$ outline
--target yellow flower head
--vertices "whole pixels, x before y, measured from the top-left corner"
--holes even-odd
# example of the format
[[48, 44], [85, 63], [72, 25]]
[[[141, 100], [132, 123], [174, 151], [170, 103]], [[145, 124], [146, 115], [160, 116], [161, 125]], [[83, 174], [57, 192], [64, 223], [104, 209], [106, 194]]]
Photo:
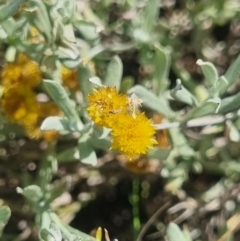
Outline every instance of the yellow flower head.
[[10, 63], [3, 68], [1, 78], [2, 76], [2, 82], [4, 86], [9, 87], [17, 87], [20, 85], [24, 85], [28, 87], [34, 87], [40, 83], [41, 77], [41, 72], [39, 66], [35, 62], [31, 60], [26, 56], [22, 54], [19, 54], [15, 62], [14, 63]]
[[119, 149], [122, 153], [126, 155], [131, 159], [141, 154], [146, 154], [148, 150], [153, 148], [153, 145], [157, 143], [153, 137], [155, 133], [155, 127], [151, 125], [151, 120], [146, 117], [144, 113], [141, 113], [134, 118], [133, 116], [126, 114], [119, 115], [119, 117], [117, 125], [114, 125], [112, 129], [112, 144], [111, 149]]
[[118, 115], [122, 113], [126, 113], [128, 108], [128, 99], [126, 95], [118, 94], [116, 88], [107, 86], [103, 86], [99, 89], [94, 89], [92, 94], [88, 94], [88, 99], [90, 103], [88, 109], [87, 108], [89, 115], [98, 126], [102, 127], [104, 126], [108, 128], [112, 128], [114, 123], [117, 118]]
[[62, 76], [63, 85], [64, 85], [70, 89], [79, 89], [79, 86], [77, 77], [77, 73], [76, 69], [72, 70], [73, 69], [69, 69], [63, 66], [62, 66], [61, 70]]
[[28, 117], [32, 119], [34, 114], [36, 114], [37, 108], [37, 103], [34, 92], [31, 89], [24, 86], [20, 86], [17, 88], [5, 88], [3, 94], [3, 96], [1, 100], [1, 107], [6, 116], [12, 121], [17, 122], [22, 122], [22, 120], [28, 121]]

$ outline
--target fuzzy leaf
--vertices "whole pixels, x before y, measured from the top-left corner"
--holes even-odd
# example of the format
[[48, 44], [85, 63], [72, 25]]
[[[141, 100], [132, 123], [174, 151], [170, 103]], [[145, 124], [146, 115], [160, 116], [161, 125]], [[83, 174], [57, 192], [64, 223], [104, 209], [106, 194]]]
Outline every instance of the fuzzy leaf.
[[68, 96], [66, 91], [62, 85], [58, 82], [56, 81], [44, 79], [44, 85], [46, 88], [48, 92], [54, 101], [60, 108], [64, 113], [68, 119], [72, 122], [73, 122], [77, 123], [77, 127], [80, 131], [83, 127], [83, 125], [71, 101]]
[[154, 74], [154, 92], [158, 95], [160, 95], [166, 88], [168, 84], [167, 80], [169, 75], [170, 61], [170, 55], [168, 51], [161, 46], [156, 46], [155, 49], [155, 59], [154, 63], [155, 67]]
[[78, 49], [76, 45], [72, 43], [65, 41], [66, 42], [62, 42], [61, 45], [58, 46], [57, 54], [59, 58], [59, 59], [63, 65], [70, 69], [72, 69], [77, 68], [81, 61]]
[[96, 30], [96, 26], [93, 23], [82, 20], [78, 21], [75, 24], [76, 29], [82, 34], [85, 39], [89, 41], [93, 41], [97, 39], [98, 37], [99, 39], [99, 35]]
[[168, 130], [171, 137], [173, 145], [177, 150], [180, 156], [187, 158], [190, 158], [194, 156], [195, 154], [194, 150], [189, 146], [187, 140], [183, 134], [181, 132], [179, 128], [172, 128]]
[[20, 7], [22, 7], [20, 6], [29, 0], [11, 0], [9, 1], [5, 4], [5, 5], [1, 7], [0, 12], [0, 23], [6, 20], [10, 17], [17, 13], [18, 12]]
[[86, 164], [90, 164], [95, 166], [97, 163], [97, 157], [95, 152], [90, 142], [88, 140], [84, 142], [80, 142], [79, 144], [80, 160], [82, 163]]
[[240, 93], [233, 95], [229, 97], [227, 97], [223, 99], [222, 100], [221, 105], [219, 111], [219, 113], [226, 114], [232, 111], [238, 110], [240, 107]]
[[169, 240], [170, 241], [187, 241], [183, 233], [178, 226], [174, 223], [170, 223], [167, 228], [167, 236]]
[[40, 238], [44, 241], [57, 241], [48, 229], [44, 228], [42, 230], [41, 228], [39, 235], [40, 233]]
[[40, 187], [36, 185], [31, 185], [23, 189], [18, 188], [17, 190], [19, 194], [20, 193], [24, 196], [31, 201], [36, 202], [38, 202], [43, 196], [43, 195], [42, 191]]
[[9, 219], [11, 215], [11, 211], [9, 207], [5, 206], [0, 206], [0, 237], [1, 237], [3, 230]]
[[212, 63], [208, 62], [205, 62], [200, 59], [197, 62], [197, 63], [201, 68], [208, 85], [210, 87], [214, 86], [217, 83], [218, 79], [218, 75], [217, 71], [215, 67]]
[[183, 86], [180, 79], [177, 79], [177, 84], [175, 88], [170, 92], [171, 96], [176, 100], [183, 102], [191, 106], [196, 106], [197, 101], [195, 97]]
[[170, 118], [174, 116], [174, 114], [170, 108], [168, 104], [164, 98], [157, 97], [157, 96], [148, 90], [144, 87], [139, 85], [136, 85], [128, 91], [129, 94], [133, 93], [137, 95], [137, 97], [143, 100], [143, 106], [144, 106], [157, 112], [163, 114], [166, 118]]
[[131, 77], [124, 77], [126, 78], [122, 78], [124, 79], [122, 80], [119, 92], [125, 94], [126, 94], [129, 89], [133, 87], [134, 83], [134, 79]]
[[108, 65], [106, 75], [104, 80], [104, 84], [108, 86], [116, 86], [117, 90], [119, 90], [121, 82], [123, 70], [123, 65], [121, 59], [117, 56], [115, 56], [110, 62]]
[[80, 159], [80, 156], [79, 151], [77, 147], [72, 147], [74, 148], [69, 148], [57, 154], [57, 159], [59, 163], [62, 163], [75, 161]]
[[87, 95], [92, 92], [92, 91], [95, 86], [88, 80], [93, 77], [93, 74], [89, 67], [85, 66], [82, 64], [78, 67], [77, 72], [77, 74], [79, 85], [85, 99], [86, 101], [87, 99]]
[[53, 130], [60, 131], [64, 131], [69, 130], [69, 121], [66, 119], [56, 116], [49, 116], [51, 117], [47, 117], [42, 123], [40, 127], [41, 130], [44, 131]]
[[219, 108], [221, 105], [221, 99], [217, 97], [216, 97], [203, 102], [197, 107], [192, 110], [187, 116], [184, 121], [191, 119], [208, 115], [217, 113], [219, 112]]
[[40, 33], [44, 36], [45, 40], [49, 43], [53, 40], [52, 35], [52, 27], [50, 19], [48, 13], [47, 9], [43, 1], [39, 0], [28, 0], [25, 11], [25, 14], [30, 24], [31, 24], [37, 28]]
[[237, 58], [230, 66], [224, 75], [226, 79], [228, 84], [226, 85], [222, 85], [220, 90], [220, 94], [221, 94], [225, 93], [229, 86], [231, 86], [237, 79], [240, 73], [240, 67], [239, 69], [240, 63], [240, 53]]
[[55, 239], [55, 241], [60, 241], [62, 240], [62, 236], [60, 230], [55, 223], [52, 222], [50, 225], [49, 230], [51, 234], [52, 234]]

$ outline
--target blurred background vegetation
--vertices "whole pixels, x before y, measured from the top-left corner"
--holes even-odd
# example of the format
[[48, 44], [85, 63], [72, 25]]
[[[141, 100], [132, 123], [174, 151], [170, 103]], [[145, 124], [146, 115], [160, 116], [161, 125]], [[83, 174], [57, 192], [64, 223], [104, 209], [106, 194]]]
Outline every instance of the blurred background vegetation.
[[[167, 231], [169, 241], [195, 240], [226, 241], [240, 240], [240, 165], [239, 160], [240, 130], [240, 84], [238, 76], [240, 72], [240, 0], [74, 0], [28, 0], [2, 0], [0, 11], [1, 96], [0, 129], [0, 202], [2, 206], [0, 217], [8, 213], [0, 223], [0, 232], [6, 223], [1, 241], [62, 240], [45, 237], [50, 221], [54, 222], [63, 234], [61, 226], [51, 215], [44, 216], [50, 209], [57, 213], [59, 220], [94, 237], [99, 226], [107, 229], [111, 238], [121, 241], [142, 240], [165, 240], [167, 226], [171, 221], [183, 228], [184, 238], [171, 236], [176, 227]], [[120, 153], [109, 151], [110, 143], [109, 131], [92, 125], [86, 110], [88, 104], [86, 97], [94, 87], [94, 83], [116, 86], [119, 92], [125, 94], [135, 94], [144, 101], [141, 108], [158, 127], [156, 135], [158, 145], [146, 155], [130, 161]], [[70, 235], [63, 240], [76, 240]], [[39, 236], [37, 232], [44, 229]]]

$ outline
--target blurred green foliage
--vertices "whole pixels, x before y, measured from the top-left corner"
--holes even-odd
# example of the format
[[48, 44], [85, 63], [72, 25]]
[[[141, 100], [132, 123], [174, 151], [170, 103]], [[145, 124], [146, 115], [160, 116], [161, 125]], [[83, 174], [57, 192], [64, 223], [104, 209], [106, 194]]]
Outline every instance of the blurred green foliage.
[[[200, 175], [209, 174], [222, 176], [214, 185], [202, 190], [196, 198], [197, 205], [186, 210], [191, 214], [182, 218], [178, 223], [185, 221], [196, 212], [206, 213], [211, 202], [220, 202], [223, 194], [233, 187], [238, 187], [240, 168], [239, 162], [240, 124], [240, 97], [239, 93], [240, 55], [239, 32], [240, 2], [236, 0], [215, 0], [209, 1], [177, 0], [148, 0], [101, 1], [37, 0], [10, 0], [2, 3], [0, 10], [0, 23], [1, 55], [5, 60], [0, 62], [3, 67], [6, 62], [13, 62], [17, 52], [21, 52], [37, 62], [41, 69], [43, 80], [36, 90], [44, 93], [57, 104], [65, 116], [48, 116], [41, 124], [41, 131], [56, 130], [60, 133], [59, 141], [74, 143], [63, 150], [57, 149], [58, 141], [48, 143], [35, 176], [24, 174], [20, 178], [22, 186], [17, 188], [18, 193], [24, 196], [28, 202], [30, 209], [36, 216], [36, 224], [39, 230], [39, 239], [44, 241], [79, 240], [96, 240], [90, 236], [65, 225], [53, 211], [50, 204], [64, 192], [68, 183], [64, 178], [55, 183], [54, 179], [59, 171], [58, 165], [79, 162], [87, 168], [99, 169], [99, 159], [108, 154], [111, 143], [108, 129], [100, 129], [93, 124], [87, 114], [87, 96], [96, 85], [116, 86], [120, 92], [129, 95], [134, 94], [143, 100], [142, 110], [151, 117], [155, 114], [162, 115], [165, 121], [156, 125], [159, 130], [167, 130], [170, 141], [168, 146], [157, 146], [145, 157], [150, 161], [155, 159], [162, 168], [157, 173], [164, 181], [166, 190], [183, 202], [189, 201], [183, 186], [189, 184], [190, 174]], [[182, 231], [173, 222], [167, 226], [165, 221], [164, 231], [170, 241], [204, 240], [208, 235], [202, 233], [196, 225], [188, 225], [196, 233], [186, 230]], [[217, 206], [217, 210], [226, 210], [227, 214], [214, 237], [220, 238], [223, 233], [231, 230], [228, 240], [233, 240], [235, 229], [226, 228], [228, 218], [239, 213], [239, 196], [229, 197], [222, 206]], [[12, 123], [1, 112], [1, 138], [3, 146], [12, 139], [24, 139], [25, 135], [22, 129]], [[61, 66], [76, 70], [79, 89], [73, 91], [62, 85]], [[10, 216], [10, 211], [3, 205], [0, 210], [0, 233]], [[33, 27], [37, 30], [43, 41], [33, 42], [29, 40], [29, 33]], [[93, 61], [98, 71], [93, 71], [84, 61]], [[233, 208], [227, 209], [230, 200]], [[111, 152], [114, 160], [117, 153]], [[209, 221], [204, 227], [212, 226]]]

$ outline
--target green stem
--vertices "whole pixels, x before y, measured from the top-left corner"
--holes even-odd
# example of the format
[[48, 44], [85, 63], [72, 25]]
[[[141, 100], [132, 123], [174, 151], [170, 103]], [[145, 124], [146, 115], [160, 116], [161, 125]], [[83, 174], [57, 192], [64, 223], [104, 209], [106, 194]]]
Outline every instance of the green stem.
[[132, 185], [132, 191], [131, 198], [132, 210], [133, 220], [132, 218], [133, 224], [134, 236], [134, 240], [136, 240], [136, 236], [137, 237], [141, 227], [141, 225], [139, 213], [140, 195], [140, 181], [139, 177], [135, 177], [133, 180]]
[[56, 142], [51, 142], [53, 143], [49, 143], [40, 167], [38, 178], [38, 182], [40, 187], [46, 196], [47, 192], [48, 193], [49, 184], [51, 181], [54, 173], [55, 174], [57, 170], [57, 162], [55, 150], [56, 144]]

